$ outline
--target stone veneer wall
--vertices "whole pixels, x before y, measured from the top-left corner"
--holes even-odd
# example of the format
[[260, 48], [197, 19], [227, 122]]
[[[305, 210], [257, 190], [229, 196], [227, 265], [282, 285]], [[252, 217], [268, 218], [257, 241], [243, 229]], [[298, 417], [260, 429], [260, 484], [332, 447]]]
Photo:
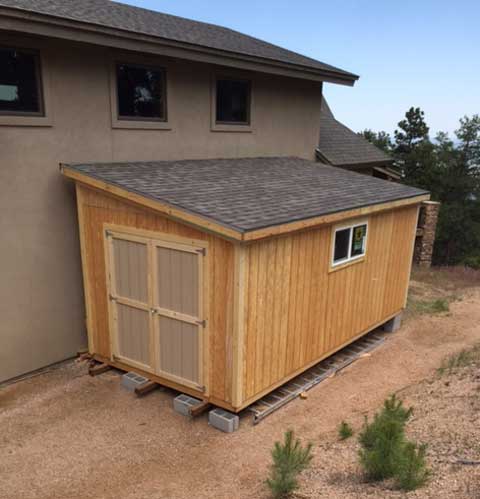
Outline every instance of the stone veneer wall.
[[417, 236], [415, 241], [414, 258], [414, 263], [422, 267], [430, 267], [432, 262], [432, 257], [439, 211], [440, 207], [440, 203], [432, 201], [426, 201], [421, 205], [417, 232]]

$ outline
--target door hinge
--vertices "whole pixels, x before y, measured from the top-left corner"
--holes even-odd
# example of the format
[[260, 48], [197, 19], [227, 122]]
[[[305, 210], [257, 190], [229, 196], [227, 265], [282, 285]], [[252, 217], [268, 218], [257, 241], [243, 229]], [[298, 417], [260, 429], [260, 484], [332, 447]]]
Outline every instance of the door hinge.
[[109, 294], [109, 299], [112, 301], [117, 301], [117, 298], [111, 294]]
[[196, 249], [196, 252], [204, 256], [206, 256], [206, 248], [199, 248], [201, 249]]
[[107, 237], [111, 237], [112, 236], [112, 232], [110, 230], [106, 230], [105, 233]]
[[196, 321], [196, 325], [197, 324], [202, 327], [205, 328], [206, 326], [206, 320], [202, 320], [200, 321]]

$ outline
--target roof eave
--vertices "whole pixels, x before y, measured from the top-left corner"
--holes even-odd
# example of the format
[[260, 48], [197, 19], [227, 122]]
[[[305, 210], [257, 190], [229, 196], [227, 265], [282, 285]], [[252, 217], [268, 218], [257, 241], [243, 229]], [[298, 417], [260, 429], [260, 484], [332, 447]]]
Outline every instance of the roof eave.
[[0, 5], [0, 15], [2, 19], [2, 30], [12, 31], [94, 44], [127, 50], [137, 51], [227, 66], [231, 66], [249, 70], [283, 75], [307, 80], [320, 81], [352, 86], [359, 77], [355, 74], [318, 69], [250, 55], [231, 52], [183, 42], [179, 42], [154, 36], [71, 19], [33, 12]]

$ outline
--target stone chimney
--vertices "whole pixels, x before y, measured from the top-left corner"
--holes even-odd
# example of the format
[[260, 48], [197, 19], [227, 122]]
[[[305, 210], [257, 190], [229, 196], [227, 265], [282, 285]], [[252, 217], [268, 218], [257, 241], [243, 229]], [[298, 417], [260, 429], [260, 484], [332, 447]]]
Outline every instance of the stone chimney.
[[417, 234], [415, 242], [414, 257], [414, 264], [427, 268], [431, 266], [434, 243], [439, 211], [440, 207], [440, 203], [432, 201], [426, 201], [421, 204], [417, 230]]

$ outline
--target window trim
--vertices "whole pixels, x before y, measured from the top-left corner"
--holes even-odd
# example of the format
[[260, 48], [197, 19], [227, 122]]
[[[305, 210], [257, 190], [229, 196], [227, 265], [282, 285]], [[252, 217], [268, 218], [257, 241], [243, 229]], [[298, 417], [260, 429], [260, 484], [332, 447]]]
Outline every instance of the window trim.
[[[243, 132], [250, 133], [254, 131], [253, 125], [254, 119], [254, 80], [247, 75], [216, 73], [212, 74], [211, 87], [211, 131], [216, 132]], [[217, 121], [217, 84], [219, 80], [225, 80], [246, 82], [249, 84], [248, 109], [248, 122], [237, 122]]]
[[[331, 247], [330, 256], [330, 271], [338, 270], [359, 262], [365, 261], [368, 249], [369, 229], [369, 224], [368, 219], [359, 219], [343, 224], [338, 224], [332, 227]], [[350, 229], [348, 248], [348, 257], [334, 262], [336, 236], [337, 232], [347, 229]], [[353, 256], [351, 255], [352, 251], [352, 244], [353, 232], [355, 228], [364, 225], [366, 226], [366, 232], [364, 250], [362, 254]]]
[[40, 110], [36, 112], [22, 111], [0, 111], [0, 126], [27, 126], [32, 127], [53, 126], [53, 114], [49, 106], [50, 98], [50, 78], [48, 61], [45, 61], [43, 50], [39, 49], [33, 49], [22, 44], [18, 44], [7, 39], [0, 39], [0, 46], [5, 49], [11, 49], [20, 51], [34, 55], [35, 60], [37, 92]]
[[[132, 60], [129, 58], [115, 58], [110, 65], [110, 92], [112, 128], [127, 129], [140, 129], [171, 130], [172, 126], [169, 109], [169, 99], [171, 92], [169, 69], [166, 64], [156, 64], [142, 60]], [[119, 112], [119, 104], [117, 75], [118, 65], [124, 65], [161, 71], [163, 74], [165, 93], [164, 105], [165, 119], [148, 117], [137, 117], [121, 116]]]

